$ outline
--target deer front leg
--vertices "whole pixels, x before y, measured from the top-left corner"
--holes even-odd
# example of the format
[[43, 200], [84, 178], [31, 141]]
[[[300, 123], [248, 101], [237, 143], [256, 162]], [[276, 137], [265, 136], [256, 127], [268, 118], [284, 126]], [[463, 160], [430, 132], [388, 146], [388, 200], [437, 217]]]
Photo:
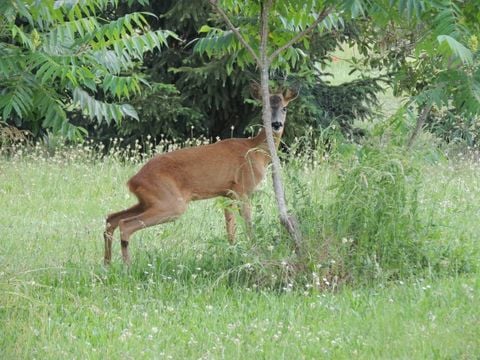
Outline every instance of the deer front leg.
[[251, 205], [248, 197], [244, 197], [242, 200], [241, 207], [241, 214], [245, 222], [247, 235], [249, 239], [252, 239], [253, 235], [253, 228], [251, 210]]
[[[224, 210], [226, 225], [227, 233], [229, 242], [233, 245], [235, 243], [236, 223], [235, 214], [238, 209], [234, 204], [229, 204]], [[240, 211], [241, 215], [245, 222], [246, 230], [248, 238], [251, 239], [253, 236], [253, 229], [251, 211], [251, 207], [249, 199], [245, 196], [238, 200], [241, 202]]]
[[224, 210], [224, 213], [226, 222], [226, 226], [228, 238], [229, 243], [232, 245], [235, 243], [235, 239], [236, 223], [235, 217], [234, 210], [232, 205], [228, 205]]

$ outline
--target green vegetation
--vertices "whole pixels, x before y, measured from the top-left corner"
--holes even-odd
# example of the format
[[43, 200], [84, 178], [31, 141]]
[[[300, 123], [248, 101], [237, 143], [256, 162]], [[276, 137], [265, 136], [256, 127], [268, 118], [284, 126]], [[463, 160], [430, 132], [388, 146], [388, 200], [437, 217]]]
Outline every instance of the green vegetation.
[[139, 148], [126, 157], [119, 148], [112, 149], [107, 157], [100, 157], [94, 145], [60, 148], [48, 155], [43, 145], [31, 150], [24, 146], [0, 159], [0, 200], [3, 206], [0, 221], [1, 254], [0, 259], [0, 355], [3, 359], [76, 357], [81, 358], [242, 358], [261, 355], [270, 358], [448, 358], [473, 358], [480, 350], [479, 315], [477, 310], [480, 305], [478, 204], [480, 200], [480, 175], [478, 161], [459, 158], [448, 160], [420, 149], [411, 157], [390, 145], [381, 152], [374, 152], [367, 143], [361, 147], [340, 145], [326, 158], [315, 152], [312, 156], [287, 156], [285, 174], [290, 201], [302, 222], [305, 239], [305, 259], [296, 259], [277, 220], [271, 185], [267, 182], [254, 197], [256, 236], [251, 242], [242, 234], [234, 247], [226, 241], [221, 200], [192, 203], [186, 214], [176, 222], [140, 231], [132, 239], [133, 266], [128, 269], [121, 264], [119, 244], [116, 240], [113, 265], [107, 269], [102, 266], [104, 217], [107, 212], [128, 206], [133, 202], [123, 183], [139, 166]]
[[[125, 137], [132, 145], [136, 138], [149, 136], [183, 139], [201, 134], [210, 138], [249, 134], [256, 112], [248, 94], [249, 83], [259, 77], [252, 61], [208, 1], [170, 0], [151, 2], [147, 0], [22, 1], [5, 0], [0, 6], [0, 80], [0, 121], [31, 131], [38, 139], [50, 132], [61, 133], [70, 137], [85, 136], [106, 142], [109, 138]], [[291, 132], [284, 135], [290, 140], [303, 134], [303, 129], [312, 126], [317, 132], [331, 124], [340, 124], [347, 134], [353, 132], [352, 125], [358, 119], [374, 120], [382, 85], [387, 84], [414, 107], [411, 115], [448, 141], [466, 140], [475, 145], [478, 119], [479, 55], [480, 20], [476, 0], [455, 1], [443, 0], [428, 2], [423, 0], [393, 1], [388, 0], [335, 2], [330, 0], [317, 1], [277, 0], [272, 7], [270, 53], [310, 25], [322, 10], [328, 10], [330, 15], [316, 28], [315, 33], [285, 50], [273, 64], [270, 76], [275, 84], [301, 87], [302, 97], [292, 107]], [[253, 46], [257, 49], [259, 3], [254, 1], [219, 1], [218, 3]], [[325, 67], [337, 50], [345, 45], [356, 48], [350, 67], [355, 76], [339, 86], [338, 79], [332, 79], [332, 86], [324, 81], [329, 78]]]
[[127, 116], [138, 119], [137, 111], [130, 105], [123, 102], [135, 94], [141, 93], [143, 86], [148, 83], [136, 69], [140, 65], [145, 53], [166, 46], [168, 37], [177, 37], [171, 31], [157, 30], [152, 32], [146, 14], [130, 13], [109, 20], [108, 15], [118, 5], [118, 1], [106, 0], [72, 1], [52, 0], [40, 2], [33, 1], [5, 0], [0, 5], [0, 110], [0, 115], [3, 120], [28, 129], [38, 136], [42, 130], [49, 130], [72, 139], [84, 137], [86, 130], [71, 123], [72, 113], [102, 122], [119, 121]]
[[[301, 86], [301, 95], [290, 107], [281, 154], [288, 206], [299, 221], [304, 239], [298, 256], [278, 220], [270, 175], [252, 198], [254, 237], [248, 240], [240, 215], [237, 244], [228, 244], [224, 221], [225, 199], [194, 202], [178, 221], [138, 231], [131, 239], [132, 266], [123, 266], [117, 232], [112, 266], [103, 267], [105, 215], [135, 203], [125, 184], [147, 158], [162, 152], [252, 132], [259, 119], [247, 85], [258, 77], [252, 60], [207, 1], [170, 0], [159, 2], [126, 0], [38, 1], [7, 0], [0, 3], [0, 359], [152, 359], [241, 359], [245, 358], [298, 359], [473, 359], [480, 353], [480, 172], [478, 147], [480, 70], [479, 57], [480, 20], [476, 0], [454, 1], [280, 1], [273, 2], [269, 41], [272, 52], [311, 24], [322, 9], [329, 13], [312, 36], [281, 53], [269, 74], [277, 85]], [[251, 44], [257, 49], [259, 2], [217, 1]], [[89, 139], [74, 143], [86, 133]]]

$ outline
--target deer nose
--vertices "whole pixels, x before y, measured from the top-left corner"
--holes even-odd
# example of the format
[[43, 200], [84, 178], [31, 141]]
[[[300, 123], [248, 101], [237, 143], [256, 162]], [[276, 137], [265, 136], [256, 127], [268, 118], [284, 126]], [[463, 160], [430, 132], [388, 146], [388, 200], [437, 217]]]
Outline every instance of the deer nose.
[[283, 126], [281, 122], [275, 121], [276, 122], [272, 122], [272, 128], [276, 131], [277, 131]]

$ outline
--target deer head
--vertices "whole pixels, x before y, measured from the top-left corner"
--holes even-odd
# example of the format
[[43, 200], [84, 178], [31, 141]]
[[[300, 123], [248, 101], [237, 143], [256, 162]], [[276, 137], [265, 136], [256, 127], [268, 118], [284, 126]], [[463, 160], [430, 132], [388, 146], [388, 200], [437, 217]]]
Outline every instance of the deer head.
[[283, 93], [275, 94], [270, 96], [270, 101], [272, 116], [272, 129], [275, 135], [280, 136], [283, 132], [284, 127], [286, 118], [287, 110], [287, 104], [298, 96], [298, 92], [287, 89]]
[[[298, 96], [298, 91], [289, 89], [279, 92], [274, 91], [270, 96], [271, 116], [271, 120], [272, 128], [273, 132], [276, 137], [280, 137], [282, 135], [285, 124], [286, 117], [287, 111], [287, 105]], [[261, 101], [261, 91], [260, 87], [256, 84], [251, 86], [251, 90], [252, 96], [256, 99]]]

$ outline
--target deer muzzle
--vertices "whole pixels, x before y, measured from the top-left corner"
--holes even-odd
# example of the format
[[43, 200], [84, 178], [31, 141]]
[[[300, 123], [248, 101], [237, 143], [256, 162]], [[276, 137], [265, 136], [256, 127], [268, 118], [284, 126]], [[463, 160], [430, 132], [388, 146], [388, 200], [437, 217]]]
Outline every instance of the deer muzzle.
[[273, 122], [272, 123], [272, 128], [275, 132], [276, 131], [280, 130], [283, 125], [281, 122], [277, 121]]

